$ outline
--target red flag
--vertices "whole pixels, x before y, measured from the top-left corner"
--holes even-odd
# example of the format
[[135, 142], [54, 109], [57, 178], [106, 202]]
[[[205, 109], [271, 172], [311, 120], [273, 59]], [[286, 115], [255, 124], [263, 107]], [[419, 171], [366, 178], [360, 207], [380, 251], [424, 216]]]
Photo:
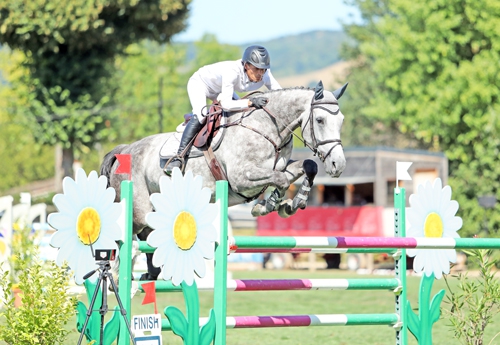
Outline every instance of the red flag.
[[156, 298], [155, 281], [150, 281], [152, 282], [144, 283], [143, 282], [142, 287], [145, 293], [145, 296], [143, 300], [142, 305], [152, 303], [154, 303], [155, 313], [156, 315], [157, 313]]
[[128, 174], [130, 178], [128, 179], [131, 179], [131, 155], [129, 154], [115, 154], [115, 156], [118, 160], [119, 164], [115, 172], [115, 174]]

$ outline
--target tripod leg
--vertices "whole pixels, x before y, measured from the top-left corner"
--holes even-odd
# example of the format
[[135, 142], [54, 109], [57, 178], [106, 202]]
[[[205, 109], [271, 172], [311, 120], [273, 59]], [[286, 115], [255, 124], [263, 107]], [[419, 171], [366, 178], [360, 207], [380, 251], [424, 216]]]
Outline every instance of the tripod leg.
[[95, 302], [99, 289], [99, 287], [101, 283], [103, 278], [101, 274], [100, 273], [96, 287], [87, 311], [87, 316], [81, 331], [79, 339], [77, 344], [80, 345], [83, 339], [91, 314], [92, 314]]
[[104, 277], [102, 281], [102, 302], [100, 310], [101, 317], [100, 338], [100, 345], [103, 345], [104, 331], [104, 317], [108, 310], [107, 297], [107, 273], [103, 272]]
[[118, 289], [116, 285], [112, 276], [113, 275], [109, 275], [111, 286], [113, 287], [113, 291], [119, 305], [122, 316], [125, 322], [131, 339], [134, 345], [136, 345], [136, 343], [132, 333], [131, 328], [130, 322], [127, 317], [127, 313], [117, 292]]

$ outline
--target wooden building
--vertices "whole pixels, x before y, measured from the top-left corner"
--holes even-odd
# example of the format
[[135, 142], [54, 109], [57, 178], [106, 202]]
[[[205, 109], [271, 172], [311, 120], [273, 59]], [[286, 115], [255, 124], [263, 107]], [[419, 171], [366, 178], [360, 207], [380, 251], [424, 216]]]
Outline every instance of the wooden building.
[[[433, 180], [439, 176], [443, 182], [443, 186], [447, 184], [448, 172], [448, 160], [442, 152], [431, 152], [422, 150], [398, 149], [387, 147], [353, 147], [344, 149], [347, 165], [345, 170], [339, 178], [333, 178], [325, 173], [323, 163], [316, 157], [312, 157], [318, 165], [318, 173], [315, 179], [308, 205], [313, 206], [354, 206], [371, 205], [385, 207], [393, 207], [393, 195], [396, 182], [396, 161], [413, 162], [408, 171], [413, 180], [409, 181], [400, 181], [400, 187], [404, 187], [408, 196], [415, 192], [416, 186], [427, 180]], [[295, 148], [291, 159], [306, 159], [311, 157], [311, 151], [306, 148]], [[301, 183], [302, 179], [296, 182], [295, 188]]]

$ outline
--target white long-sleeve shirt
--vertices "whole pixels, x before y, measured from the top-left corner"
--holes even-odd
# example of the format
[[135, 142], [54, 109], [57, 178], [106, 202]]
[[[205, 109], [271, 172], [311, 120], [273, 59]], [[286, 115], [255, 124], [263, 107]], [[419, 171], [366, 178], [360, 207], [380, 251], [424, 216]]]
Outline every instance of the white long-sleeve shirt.
[[281, 89], [281, 87], [274, 77], [269, 69], [265, 73], [261, 81], [257, 82], [251, 82], [245, 72], [241, 59], [234, 61], [225, 61], [216, 63], [202, 67], [190, 77], [194, 81], [202, 81], [205, 85], [205, 97], [214, 100], [218, 100], [223, 108], [230, 111], [240, 110], [248, 107], [248, 100], [233, 100], [233, 95], [236, 95], [234, 91], [243, 92], [255, 91], [264, 85], [270, 90]]

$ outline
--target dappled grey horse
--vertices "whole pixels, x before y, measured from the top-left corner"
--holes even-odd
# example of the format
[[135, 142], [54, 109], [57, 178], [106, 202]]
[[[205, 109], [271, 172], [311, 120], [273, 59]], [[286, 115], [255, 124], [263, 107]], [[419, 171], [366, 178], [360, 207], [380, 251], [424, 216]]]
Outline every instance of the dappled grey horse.
[[[270, 196], [256, 204], [252, 210], [253, 216], [263, 216], [276, 210], [281, 217], [288, 217], [306, 207], [308, 195], [317, 171], [317, 165], [313, 160], [295, 161], [291, 160], [294, 130], [300, 127], [304, 144], [322, 160], [326, 172], [333, 177], [339, 177], [346, 165], [340, 134], [344, 117], [339, 108], [338, 99], [343, 93], [348, 84], [333, 92], [324, 90], [321, 82], [314, 88], [291, 88], [264, 92], [262, 96], [268, 97], [269, 102], [265, 109], [249, 109], [238, 112], [224, 113], [225, 123], [220, 127], [224, 132], [223, 138], [214, 154], [227, 176], [229, 187], [228, 204], [231, 206], [256, 199], [270, 187], [275, 187]], [[152, 229], [148, 227], [145, 218], [146, 214], [154, 210], [148, 198], [151, 194], [159, 191], [159, 178], [165, 174], [159, 164], [159, 153], [161, 146], [175, 133], [165, 133], [150, 136], [129, 145], [119, 145], [106, 155], [101, 166], [101, 174], [107, 176], [109, 183], [117, 192], [117, 202], [120, 194], [120, 183], [128, 176], [113, 174], [118, 165], [114, 154], [131, 154], [133, 158], [132, 175], [134, 186], [133, 221], [133, 232], [140, 240], [145, 240]], [[204, 187], [212, 189], [212, 201], [215, 200], [215, 189], [216, 181], [204, 157], [187, 158], [185, 170], [192, 170], [195, 175], [202, 175]], [[306, 175], [301, 186], [293, 199], [282, 200], [288, 187], [305, 174]], [[148, 274], [142, 279], [156, 279], [161, 269], [151, 266], [152, 254], [148, 254]]]

